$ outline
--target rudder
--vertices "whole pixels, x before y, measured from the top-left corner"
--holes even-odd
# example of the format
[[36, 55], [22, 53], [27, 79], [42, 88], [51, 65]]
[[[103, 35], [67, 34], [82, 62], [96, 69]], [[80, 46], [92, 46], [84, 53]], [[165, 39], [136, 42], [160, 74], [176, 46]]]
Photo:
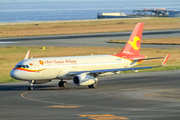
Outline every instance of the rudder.
[[141, 45], [141, 41], [142, 37], [143, 27], [144, 23], [137, 23], [137, 24], [134, 29], [130, 37], [125, 46], [121, 52], [118, 54], [122, 54], [135, 55], [139, 55]]

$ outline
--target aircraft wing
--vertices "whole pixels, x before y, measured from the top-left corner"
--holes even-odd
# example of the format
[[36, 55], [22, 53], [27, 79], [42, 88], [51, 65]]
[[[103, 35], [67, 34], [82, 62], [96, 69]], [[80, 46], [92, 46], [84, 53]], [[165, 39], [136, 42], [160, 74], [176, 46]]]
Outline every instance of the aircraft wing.
[[112, 72], [123, 71], [132, 70], [147, 69], [158, 67], [161, 67], [163, 65], [158, 65], [160, 66], [155, 66], [143, 67], [129, 68], [125, 68], [111, 69], [98, 70], [88, 71], [81, 71], [69, 72], [68, 75], [71, 76], [82, 74], [92, 74], [99, 73]]
[[121, 71], [132, 70], [133, 72], [133, 70], [148, 69], [159, 67], [161, 67], [165, 65], [167, 61], [168, 57], [169, 59], [170, 54], [168, 54], [164, 60], [161, 65], [157, 66], [142, 67], [129, 68], [125, 68], [111, 69], [96, 70], [88, 71], [81, 71], [69, 72], [68, 75], [71, 76], [77, 75], [80, 74], [93, 74], [97, 73], [98, 75], [98, 73], [113, 72]]

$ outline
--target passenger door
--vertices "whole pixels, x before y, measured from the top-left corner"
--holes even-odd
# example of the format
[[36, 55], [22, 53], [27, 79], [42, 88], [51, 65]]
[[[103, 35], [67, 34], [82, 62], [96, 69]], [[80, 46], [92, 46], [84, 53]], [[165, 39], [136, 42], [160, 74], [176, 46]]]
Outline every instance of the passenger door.
[[40, 72], [40, 65], [38, 61], [33, 61], [35, 69], [36, 74], [37, 73]]
[[124, 68], [127, 68], [128, 66], [128, 61], [126, 56], [123, 56], [124, 66]]

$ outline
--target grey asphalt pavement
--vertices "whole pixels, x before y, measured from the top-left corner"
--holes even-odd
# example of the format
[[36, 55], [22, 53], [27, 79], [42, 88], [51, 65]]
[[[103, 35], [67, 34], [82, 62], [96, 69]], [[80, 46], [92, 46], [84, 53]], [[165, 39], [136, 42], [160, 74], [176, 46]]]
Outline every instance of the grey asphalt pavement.
[[180, 120], [180, 87], [179, 89], [180, 82], [179, 78], [180, 70], [176, 70], [172, 71], [156, 72], [138, 73], [126, 74], [111, 76], [103, 77], [99, 78], [98, 87], [97, 89], [88, 89], [87, 86], [80, 87], [73, 85], [72, 81], [68, 81], [68, 88], [58, 88], [58, 81], [53, 81], [49, 83], [41, 85], [35, 85], [35, 91], [26, 91], [28, 86], [28, 82], [8, 83], [0, 84], [0, 119], [3, 120], [22, 120], [20, 119], [33, 120], [35, 119], [40, 120], [44, 119], [51, 120], [60, 120], [58, 119], [69, 120], [71, 119], [76, 120], [85, 120], [89, 119], [100, 120], [100, 119], [107, 120], [123, 119], [138, 120]]
[[[132, 31], [130, 32], [120, 32], [106, 33], [102, 33], [84, 34], [64, 35], [43, 36], [24, 37], [4, 38], [0, 38], [0, 47], [13, 46], [49, 46], [68, 47], [80, 47], [84, 46], [89, 47], [124, 47], [125, 44], [107, 43], [111, 40], [124, 40], [128, 39]], [[180, 37], [180, 29], [172, 29], [170, 30], [159, 30], [145, 31], [144, 30], [142, 39], [155, 38], [165, 38]], [[179, 48], [180, 46], [180, 45], [142, 45], [142, 48]]]

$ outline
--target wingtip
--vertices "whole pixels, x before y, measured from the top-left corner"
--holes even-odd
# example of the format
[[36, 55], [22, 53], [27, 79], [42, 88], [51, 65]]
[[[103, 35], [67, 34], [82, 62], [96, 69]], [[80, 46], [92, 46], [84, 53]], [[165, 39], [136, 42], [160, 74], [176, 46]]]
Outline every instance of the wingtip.
[[166, 63], [170, 55], [170, 52], [165, 58], [162, 64], [163, 67]]
[[29, 55], [30, 51], [29, 49], [24, 59], [25, 60], [29, 58]]

